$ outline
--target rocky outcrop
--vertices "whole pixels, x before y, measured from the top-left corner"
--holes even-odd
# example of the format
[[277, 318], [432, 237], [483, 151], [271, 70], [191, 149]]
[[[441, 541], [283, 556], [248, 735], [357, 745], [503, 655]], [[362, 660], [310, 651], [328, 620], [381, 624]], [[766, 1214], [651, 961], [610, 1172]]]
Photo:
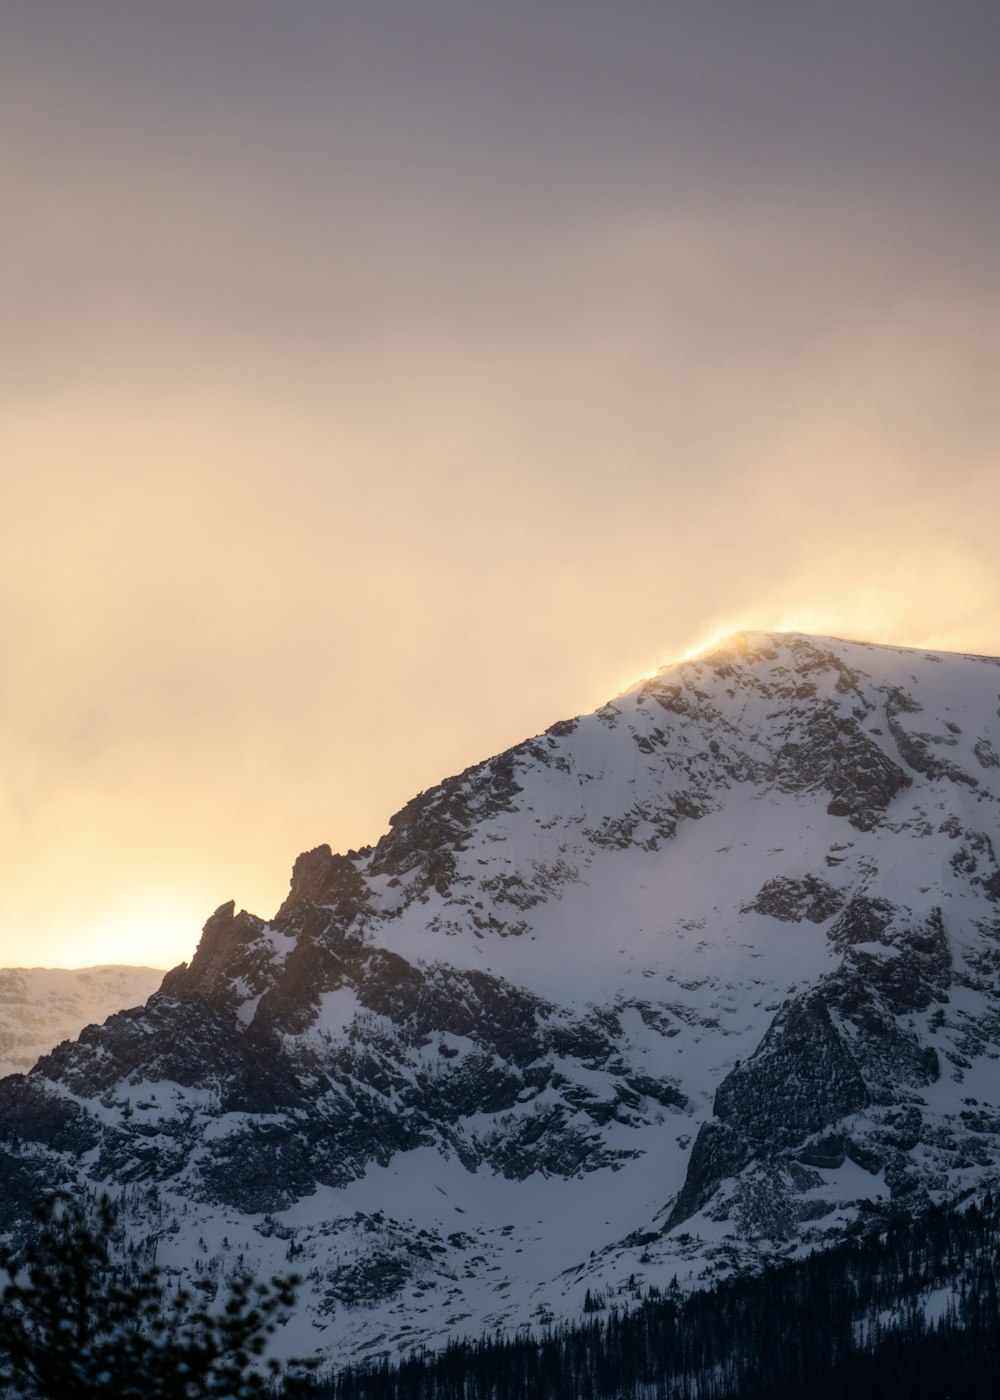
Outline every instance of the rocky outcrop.
[[182, 964], [165, 975], [161, 989], [168, 996], [194, 999], [211, 1006], [236, 1008], [248, 995], [257, 996], [272, 982], [277, 960], [275, 949], [267, 934], [265, 921], [243, 910], [236, 914], [234, 901], [229, 901], [217, 909], [205, 923], [197, 950], [190, 965]]
[[668, 1230], [683, 1222], [710, 1199], [719, 1185], [755, 1159], [772, 1160], [777, 1153], [801, 1146], [810, 1136], [828, 1131], [830, 1127], [869, 1105], [871, 1096], [848, 1042], [833, 1023], [825, 997], [819, 991], [786, 1006], [779, 1012], [755, 1054], [728, 1074], [714, 1094], [714, 1120], [703, 1126], [695, 1143], [686, 1181], [667, 1222]]
[[779, 877], [766, 883], [751, 903], [744, 907], [747, 912], [754, 911], [788, 922], [796, 922], [807, 919], [815, 923], [823, 923], [839, 911], [843, 903], [843, 894], [825, 881], [811, 873], [800, 879]]

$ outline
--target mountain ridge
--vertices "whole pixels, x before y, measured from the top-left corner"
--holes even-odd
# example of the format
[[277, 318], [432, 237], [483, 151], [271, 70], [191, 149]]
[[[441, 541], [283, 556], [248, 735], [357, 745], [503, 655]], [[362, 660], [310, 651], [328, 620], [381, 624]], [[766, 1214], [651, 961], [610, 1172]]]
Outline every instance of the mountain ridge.
[[132, 1194], [137, 1230], [162, 1219], [161, 1252], [184, 1274], [248, 1253], [265, 1268], [295, 1257], [310, 1281], [296, 1340], [351, 1356], [576, 1315], [586, 1292], [679, 1279], [685, 1288], [876, 1227], [895, 1211], [952, 1199], [996, 1176], [1000, 1159], [1000, 1104], [993, 1082], [1000, 1051], [1000, 866], [1000, 676], [997, 659], [787, 634], [740, 633], [723, 647], [664, 669], [608, 702], [443, 781], [405, 804], [376, 845], [338, 855], [322, 844], [295, 860], [289, 894], [271, 921], [224, 904], [209, 918], [194, 958], [169, 972], [151, 1001], [52, 1051], [24, 1078], [0, 1082], [0, 1124], [9, 1175], [23, 1186], [1, 1225], [13, 1226], [41, 1175], [106, 1182]]

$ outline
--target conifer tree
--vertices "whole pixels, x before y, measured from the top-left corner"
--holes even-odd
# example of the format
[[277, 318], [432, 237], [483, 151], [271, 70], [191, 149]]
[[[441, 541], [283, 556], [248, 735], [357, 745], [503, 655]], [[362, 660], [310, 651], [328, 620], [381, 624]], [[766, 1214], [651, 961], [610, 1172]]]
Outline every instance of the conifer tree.
[[[19, 1250], [0, 1249], [0, 1267], [8, 1277], [0, 1295], [0, 1392], [10, 1400], [185, 1400], [213, 1396], [220, 1400], [250, 1400], [273, 1395], [279, 1363], [261, 1361], [267, 1342], [293, 1306], [298, 1276], [277, 1277], [261, 1284], [242, 1274], [231, 1279], [212, 1304], [196, 1303], [186, 1290], [169, 1291], [159, 1266], [135, 1267], [115, 1259], [112, 1246], [118, 1227], [118, 1210], [107, 1196], [91, 1202], [60, 1192], [42, 1207], [37, 1235]], [[285, 1394], [302, 1393], [305, 1384], [286, 1377]], [[310, 1368], [299, 1366], [297, 1372], [303, 1378]]]

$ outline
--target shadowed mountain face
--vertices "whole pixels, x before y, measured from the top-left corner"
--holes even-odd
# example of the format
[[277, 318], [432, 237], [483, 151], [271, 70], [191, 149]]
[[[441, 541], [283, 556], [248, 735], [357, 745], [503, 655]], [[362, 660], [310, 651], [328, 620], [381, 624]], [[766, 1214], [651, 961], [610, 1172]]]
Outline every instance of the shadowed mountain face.
[[337, 856], [323, 845], [296, 860], [288, 898], [270, 922], [224, 904], [208, 921], [192, 962], [171, 971], [145, 1007], [114, 1016], [0, 1085], [4, 1229], [16, 1229], [29, 1203], [57, 1181], [84, 1178], [121, 1188], [135, 1231], [159, 1237], [163, 1262], [210, 1281], [242, 1255], [268, 1270], [291, 1258], [308, 1283], [289, 1349], [326, 1348], [339, 1359], [579, 1313], [585, 1294], [709, 1280], [973, 1190], [1000, 1171], [1000, 663], [793, 635], [741, 634], [717, 652], [663, 671], [591, 715], [569, 721], [414, 798], [376, 847]]

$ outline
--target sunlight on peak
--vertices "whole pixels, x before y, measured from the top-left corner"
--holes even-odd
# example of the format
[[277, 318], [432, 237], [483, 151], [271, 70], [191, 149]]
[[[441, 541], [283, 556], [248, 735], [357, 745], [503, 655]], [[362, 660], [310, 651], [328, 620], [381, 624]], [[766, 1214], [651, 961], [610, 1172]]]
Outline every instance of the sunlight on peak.
[[932, 624], [927, 630], [915, 628], [901, 598], [885, 591], [865, 589], [819, 603], [757, 609], [754, 615], [743, 613], [716, 620], [697, 637], [693, 644], [676, 655], [671, 665], [691, 660], [718, 648], [740, 633], [772, 634], [784, 633], [837, 638], [880, 645], [923, 647], [940, 650], [955, 649], [960, 637], [949, 628], [944, 630]]
[[615, 696], [624, 695], [640, 687], [652, 678], [687, 662], [695, 660], [720, 648], [749, 631], [760, 633], [763, 629], [742, 628], [734, 626], [714, 629], [709, 633], [703, 634], [698, 642], [681, 651], [674, 653], [668, 661], [664, 662], [659, 659], [635, 673], [623, 684], [618, 685], [614, 692]]
[[777, 609], [761, 608], [754, 614], [735, 614], [716, 620], [694, 635], [691, 641], [675, 650], [665, 650], [666, 656], [632, 674], [626, 683], [617, 687], [614, 694], [625, 694], [637, 688], [653, 676], [702, 658], [727, 647], [735, 646], [740, 638], [785, 634], [830, 637], [875, 644], [948, 650], [962, 650], [966, 644], [962, 636], [935, 631], [918, 635], [903, 621], [898, 607], [883, 595], [865, 593], [830, 605], [799, 606]]

